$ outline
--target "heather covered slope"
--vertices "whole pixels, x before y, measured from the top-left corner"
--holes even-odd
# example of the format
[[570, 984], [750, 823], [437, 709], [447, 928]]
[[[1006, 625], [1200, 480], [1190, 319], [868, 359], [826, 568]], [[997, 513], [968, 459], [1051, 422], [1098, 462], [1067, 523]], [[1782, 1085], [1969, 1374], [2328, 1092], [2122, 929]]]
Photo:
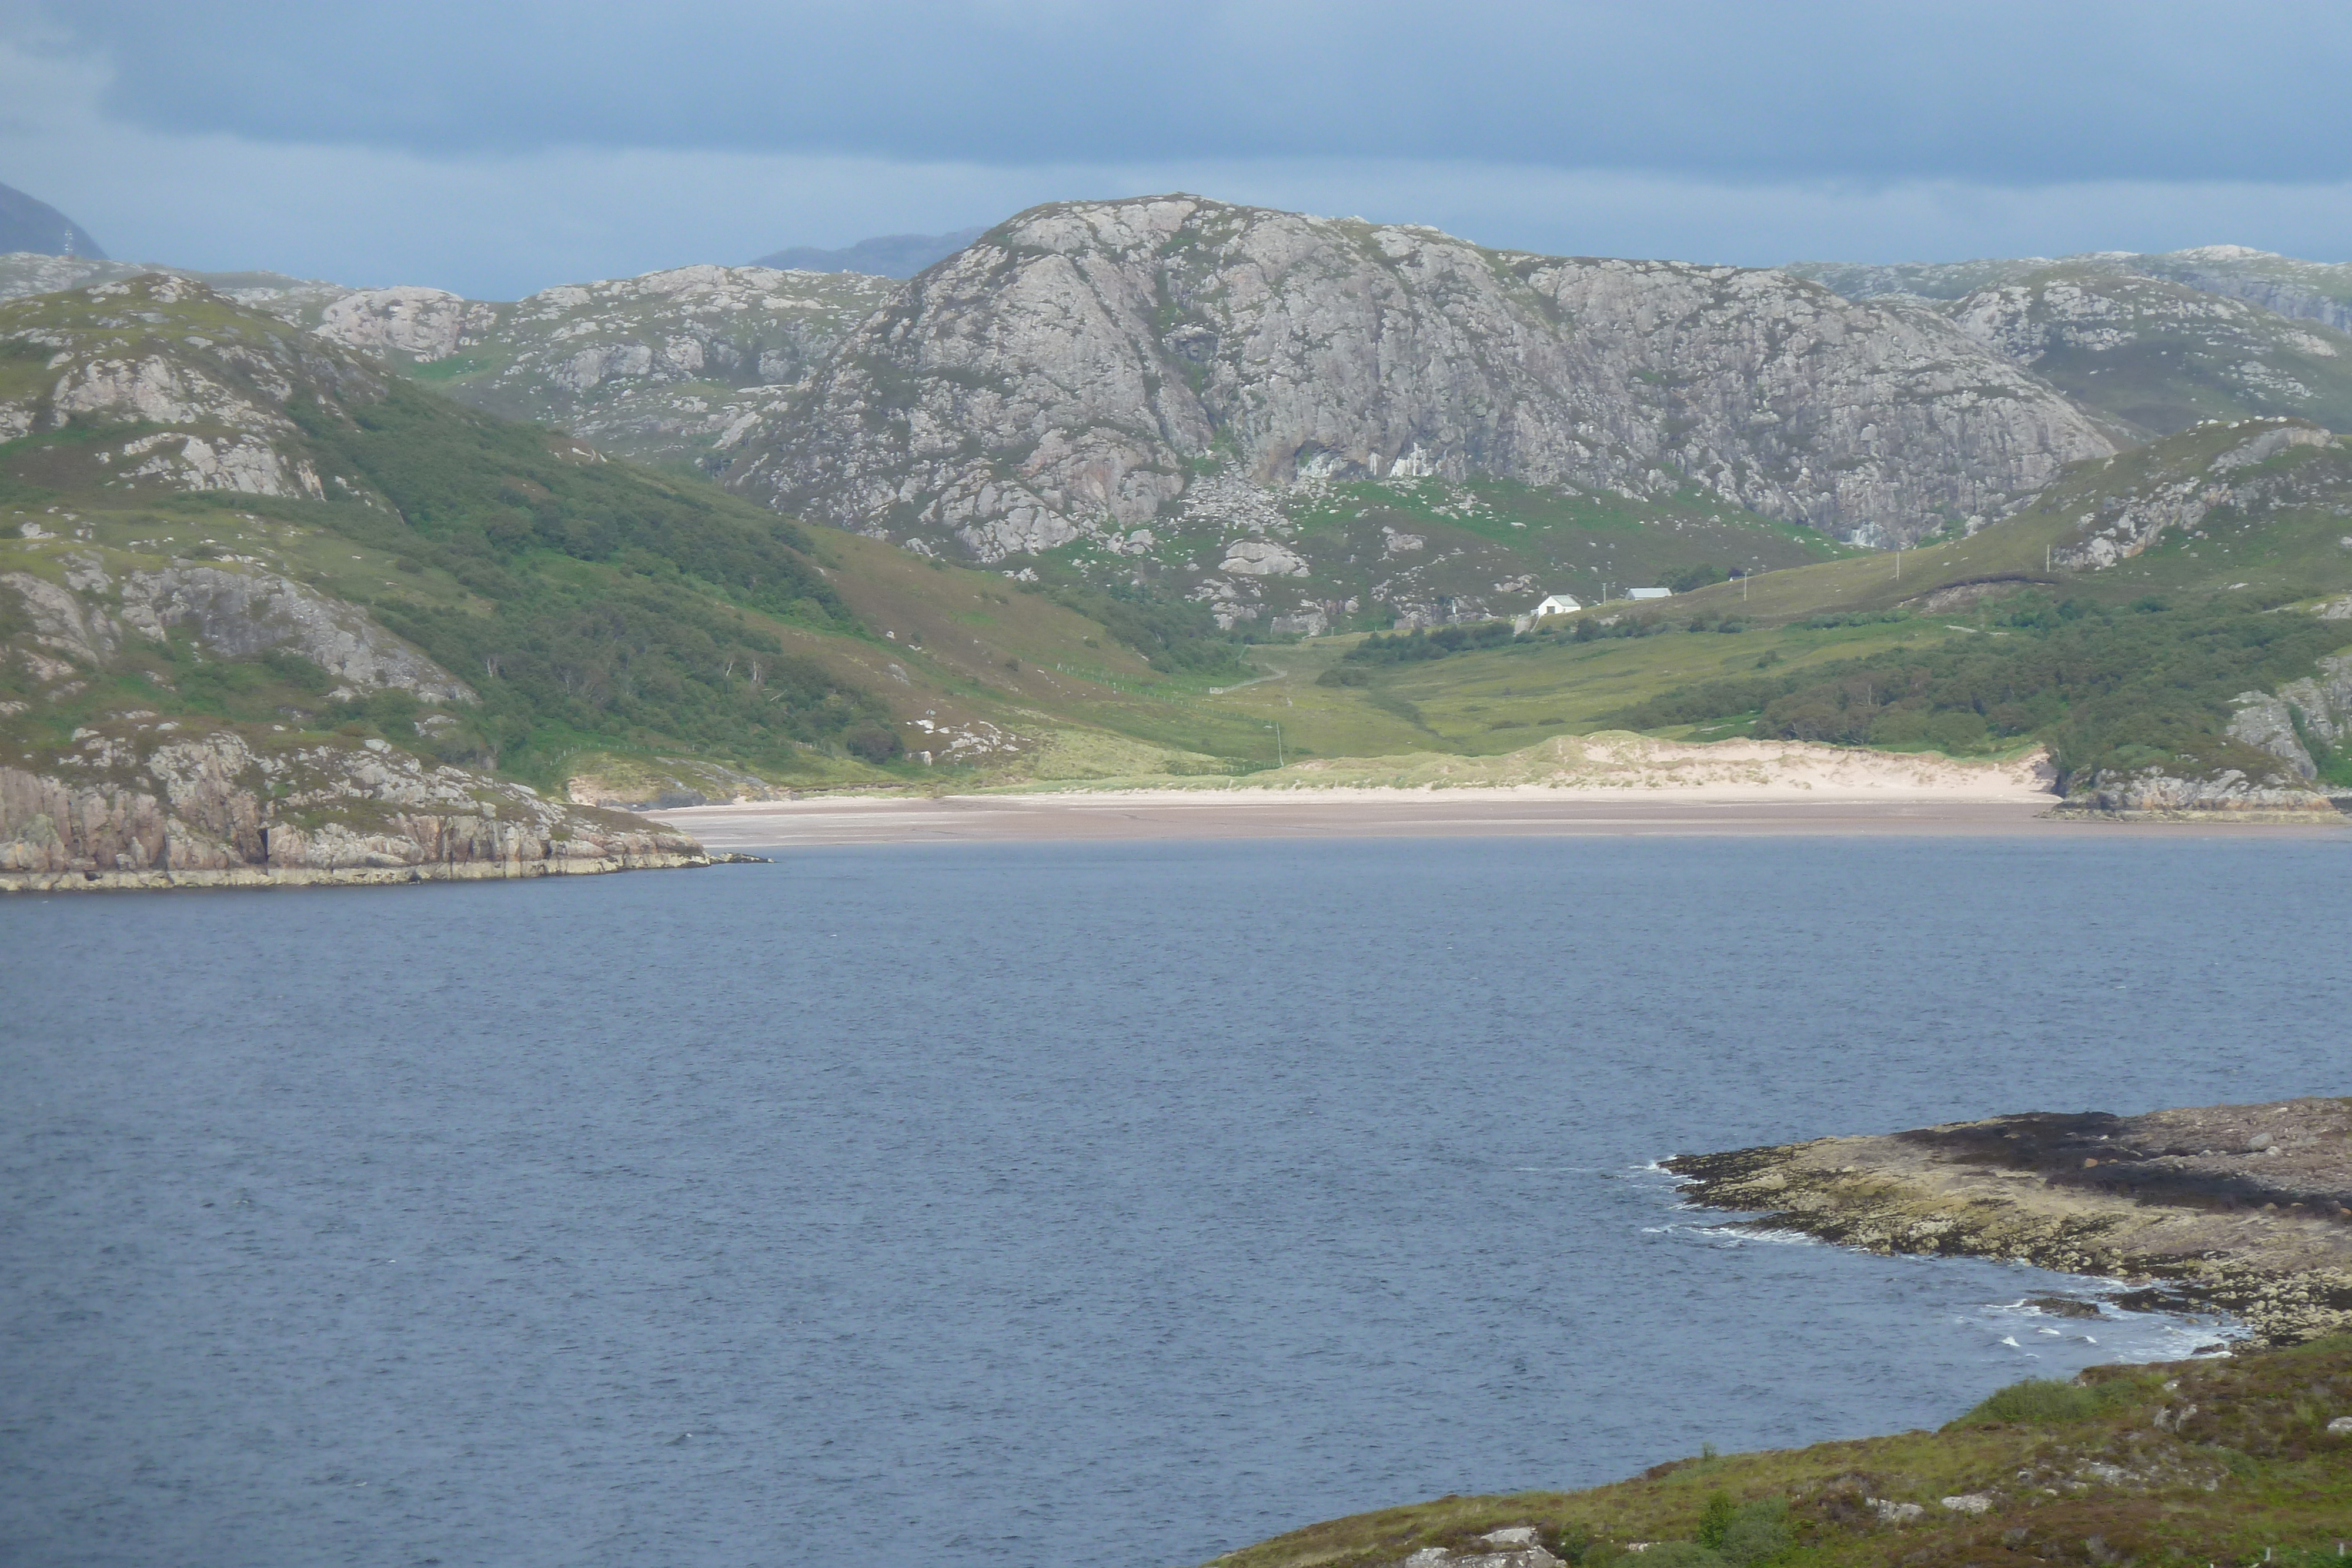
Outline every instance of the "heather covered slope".
[[1448, 1498], [1317, 1524], [1216, 1558], [1212, 1568], [1868, 1568], [2086, 1563], [2121, 1568], [2266, 1563], [2301, 1568], [2336, 1564], [2352, 1517], [2352, 1336], [2219, 1360], [2094, 1368], [2071, 1383], [2031, 1382], [2002, 1390], [1937, 1430], [1820, 1443], [1806, 1448], [1668, 1460], [1631, 1479], [1582, 1491]]
[[1255, 743], [1256, 726], [1197, 706], [1209, 685], [1247, 679], [1239, 646], [1198, 606], [1007, 582], [825, 530], [806, 530], [698, 481], [638, 469], [574, 438], [458, 407], [364, 357], [179, 276], [149, 275], [0, 303], [0, 740], [18, 765], [39, 773], [111, 725], [230, 733], [246, 750], [300, 743], [362, 750], [371, 740], [425, 764], [596, 801], [739, 797], [806, 786], [1032, 775], [1040, 766], [1097, 772], [1222, 768]]

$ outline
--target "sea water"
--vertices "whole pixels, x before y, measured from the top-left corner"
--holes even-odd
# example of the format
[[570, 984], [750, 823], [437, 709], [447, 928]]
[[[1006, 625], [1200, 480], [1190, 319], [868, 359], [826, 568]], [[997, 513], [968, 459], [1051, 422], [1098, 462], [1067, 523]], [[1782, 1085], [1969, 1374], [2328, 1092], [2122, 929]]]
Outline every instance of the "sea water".
[[23, 897], [0, 904], [0, 1559], [40, 1565], [940, 1563], [974, 1568], [1167, 1568], [1323, 1518], [1448, 1493], [1585, 1486], [1671, 1458], [1939, 1424], [2004, 1382], [2215, 1343], [2209, 1322], [2037, 1316], [2022, 1298], [2090, 1284], [1991, 1262], [1882, 1259], [1738, 1231], [1681, 1205], [1659, 1156], [2037, 1109], [2119, 1111], [2349, 1091], [2343, 1027], [2352, 1013], [2352, 845], [2311, 840], [2102, 838], [1503, 841], [867, 848], [787, 853], [773, 864], [504, 885]]

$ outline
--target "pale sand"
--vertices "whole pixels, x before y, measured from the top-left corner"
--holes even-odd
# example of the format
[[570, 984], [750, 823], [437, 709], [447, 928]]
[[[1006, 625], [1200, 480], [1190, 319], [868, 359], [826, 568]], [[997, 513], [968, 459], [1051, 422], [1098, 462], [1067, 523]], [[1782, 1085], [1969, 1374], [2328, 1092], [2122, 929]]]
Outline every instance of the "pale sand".
[[2053, 797], [2025, 793], [2004, 799], [1845, 798], [1718, 794], [1702, 787], [1676, 792], [1515, 789], [1060, 792], [927, 798], [835, 798], [684, 809], [650, 814], [697, 837], [714, 851], [833, 845], [1048, 841], [1777, 835], [2009, 835], [2052, 837], [2228, 834], [2352, 836], [2352, 819], [2343, 828], [2240, 824], [2127, 824], [2046, 819]]

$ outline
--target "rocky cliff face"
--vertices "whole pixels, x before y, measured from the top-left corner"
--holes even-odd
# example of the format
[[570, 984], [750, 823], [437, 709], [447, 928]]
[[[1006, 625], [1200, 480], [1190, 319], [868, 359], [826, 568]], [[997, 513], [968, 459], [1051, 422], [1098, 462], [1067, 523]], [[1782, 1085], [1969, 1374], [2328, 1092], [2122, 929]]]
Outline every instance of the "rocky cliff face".
[[1483, 475], [1643, 497], [1702, 486], [1730, 505], [1869, 543], [1911, 539], [1948, 517], [2000, 513], [2074, 461], [2115, 449], [2094, 422], [2045, 385], [1927, 309], [1855, 304], [1777, 272], [1492, 253], [1432, 230], [1299, 216], [1181, 197], [1043, 207], [1019, 216], [918, 279], [862, 325], [776, 413], [742, 433], [726, 482], [774, 506], [922, 548], [995, 561], [1087, 538], [1117, 545], [1174, 523], [1195, 476], [1213, 471], [1277, 494], [1303, 481]]
[[377, 739], [360, 744], [298, 743], [149, 716], [76, 731], [68, 746], [30, 766], [0, 765], [0, 891], [60, 891], [109, 888], [508, 878], [706, 864], [709, 859], [688, 835], [626, 816], [548, 801], [525, 788], [424, 762]]
[[642, 458], [698, 457], [777, 402], [766, 389], [795, 382], [898, 286], [887, 279], [860, 275], [698, 265], [621, 280], [562, 286], [512, 303], [488, 303], [420, 287], [346, 293], [318, 312], [314, 330], [344, 347], [387, 357], [453, 397], [497, 414], [557, 424], [622, 455]]

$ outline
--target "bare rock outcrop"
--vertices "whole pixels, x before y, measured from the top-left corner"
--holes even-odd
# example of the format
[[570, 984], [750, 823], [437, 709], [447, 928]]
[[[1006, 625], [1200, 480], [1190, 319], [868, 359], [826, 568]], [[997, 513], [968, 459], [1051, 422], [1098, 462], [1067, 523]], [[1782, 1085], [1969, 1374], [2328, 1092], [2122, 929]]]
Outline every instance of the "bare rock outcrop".
[[320, 313], [313, 330], [341, 346], [415, 366], [433, 365], [439, 391], [496, 414], [557, 424], [619, 455], [636, 457], [702, 456], [750, 427], [779, 401], [768, 391], [800, 381], [844, 336], [898, 288], [896, 281], [868, 276], [696, 265], [625, 278], [560, 286], [513, 302], [478, 302], [437, 289], [407, 287], [356, 291], [337, 299]]
[[1950, 517], [2000, 514], [2069, 464], [2115, 450], [2095, 423], [2054, 391], [1927, 308], [1854, 303], [1781, 273], [1668, 263], [1567, 259], [1486, 250], [1431, 229], [1319, 218], [1172, 196], [1034, 208], [923, 275], [864, 322], [804, 385], [736, 442], [728, 484], [779, 507], [873, 534], [992, 561], [1087, 537], [1108, 542], [1162, 518], [1201, 472], [1222, 469], [1267, 489], [1318, 480], [1474, 474], [1651, 497], [1698, 483], [1741, 507], [1867, 543], [1909, 540]]
[[278, 744], [232, 729], [124, 720], [78, 732], [71, 746], [39, 769], [0, 766], [0, 892], [521, 878], [709, 863], [700, 845], [687, 834], [625, 815], [546, 800], [527, 788], [430, 763], [381, 742]]
[[2298, 465], [2273, 461], [2298, 451], [2328, 452], [2338, 440], [2326, 429], [2298, 420], [2259, 420], [2226, 426], [2233, 441], [2217, 455], [2193, 451], [2182, 461], [2161, 465], [2129, 483], [2107, 486], [2093, 508], [2077, 517], [2074, 538], [2054, 549], [2050, 562], [2058, 568], [2100, 570], [2145, 552], [2170, 533], [2191, 531], [2219, 507], [2255, 513], [2334, 494], [2326, 475], [2306, 476]]
[[2339, 823], [2345, 820], [2327, 796], [2304, 782], [2289, 767], [2265, 774], [2251, 775], [2239, 768], [2224, 768], [2208, 777], [2183, 778], [2158, 764], [2137, 768], [2102, 769], [2072, 789], [2054, 813], [2123, 821], [2147, 821]]
[[381, 626], [365, 610], [259, 568], [187, 563], [110, 572], [98, 551], [68, 549], [57, 556], [67, 580], [61, 584], [26, 571], [0, 572], [0, 591], [22, 607], [35, 645], [80, 666], [102, 666], [111, 662], [133, 635], [161, 641], [175, 626], [192, 629], [205, 650], [223, 659], [244, 659], [274, 650], [292, 652], [318, 665], [338, 683], [328, 696], [338, 701], [387, 688], [407, 691], [425, 703], [471, 705], [478, 699], [468, 685]]
[[2320, 772], [2312, 747], [2331, 750], [2352, 740], [2352, 653], [2338, 653], [2321, 660], [2316, 674], [2282, 686], [2276, 694], [2248, 692], [2236, 698], [2237, 710], [2226, 732], [2230, 737], [2277, 757], [2305, 780], [2316, 779]]
[[121, 580], [121, 621], [133, 629], [160, 640], [169, 626], [192, 626], [205, 649], [225, 658], [247, 658], [272, 649], [288, 649], [318, 664], [341, 684], [331, 695], [338, 699], [379, 689], [403, 689], [429, 703], [471, 704], [478, 700], [470, 687], [382, 627], [364, 610], [268, 571], [176, 564], [165, 569], [127, 572]]
[[82, 451], [111, 487], [228, 492], [294, 498], [380, 500], [362, 476], [327, 472], [288, 409], [297, 400], [320, 407], [381, 399], [386, 385], [383, 370], [314, 337], [239, 311], [230, 298], [184, 275], [151, 271], [74, 291], [0, 302], [0, 348], [42, 356], [37, 375], [15, 377], [0, 396], [0, 439], [59, 430], [77, 421], [129, 428]]
[[1911, 1131], [1672, 1158], [1664, 1165], [1690, 1182], [1689, 1197], [1712, 1207], [1768, 1214], [1759, 1226], [1795, 1229], [1872, 1251], [2022, 1259], [2054, 1270], [2168, 1283], [2186, 1294], [2241, 1314], [2263, 1341], [2292, 1343], [2352, 1328], [2352, 1099], [2313, 1098], [2272, 1103], [2162, 1111], [2138, 1116], [2022, 1114]]

